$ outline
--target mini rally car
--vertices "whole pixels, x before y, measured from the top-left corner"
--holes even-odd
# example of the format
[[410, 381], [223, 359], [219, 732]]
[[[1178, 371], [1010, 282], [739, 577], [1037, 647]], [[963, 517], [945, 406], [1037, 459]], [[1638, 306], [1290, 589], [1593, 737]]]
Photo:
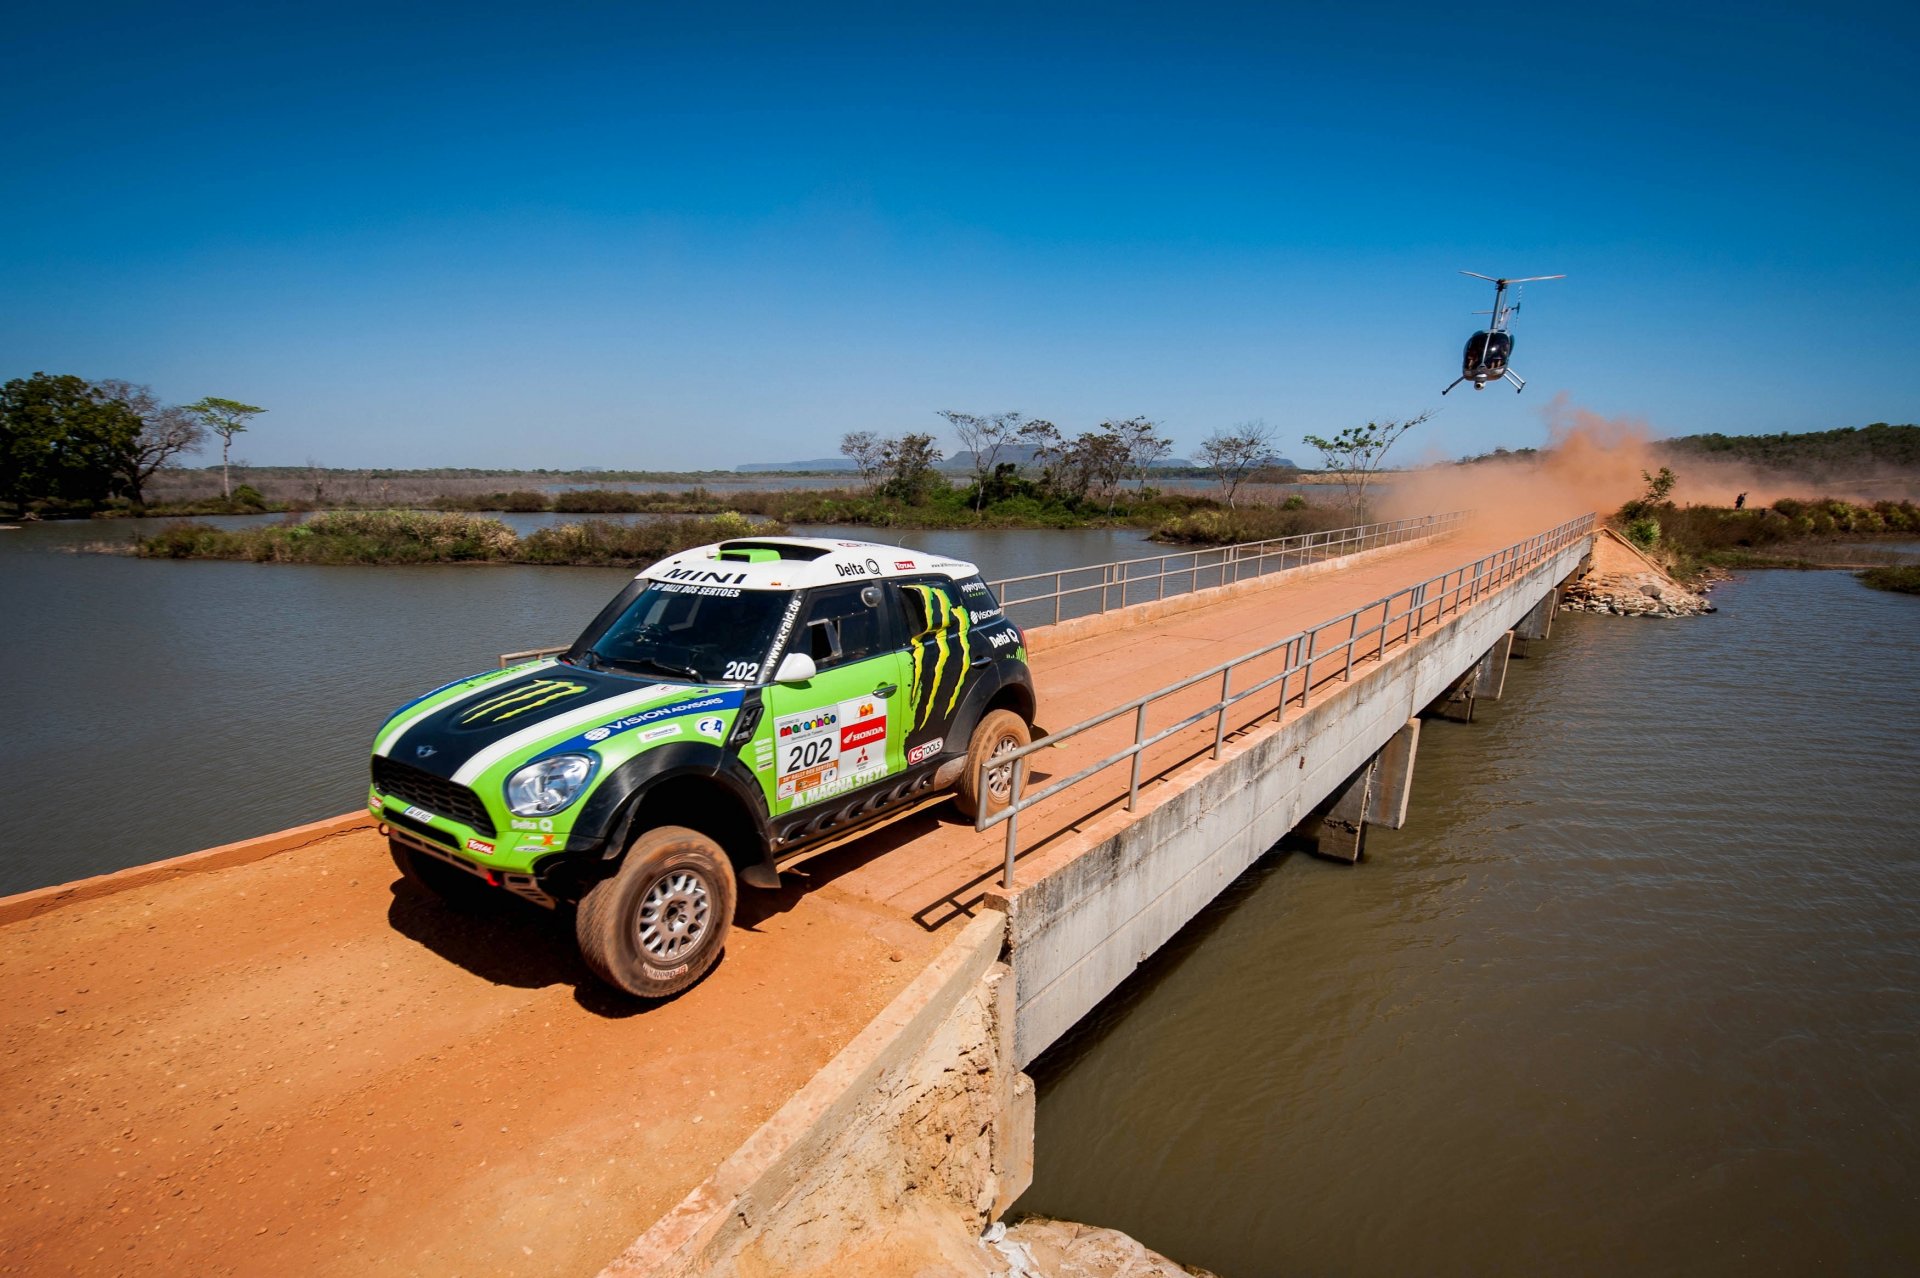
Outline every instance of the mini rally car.
[[973, 565], [902, 548], [860, 542], [771, 537], [723, 542], [678, 554], [641, 572], [562, 654], [453, 682], [395, 711], [374, 739], [369, 810], [385, 824], [394, 860], [407, 879], [446, 898], [507, 891], [546, 906], [577, 905], [576, 937], [589, 966], [607, 982], [638, 997], [666, 997], [694, 983], [718, 961], [735, 907], [737, 882], [776, 888], [779, 864], [862, 825], [882, 821], [950, 788], [966, 816], [1007, 803], [1010, 767], [988, 768], [983, 791], [980, 764], [1028, 743], [1036, 703], [1023, 639]]

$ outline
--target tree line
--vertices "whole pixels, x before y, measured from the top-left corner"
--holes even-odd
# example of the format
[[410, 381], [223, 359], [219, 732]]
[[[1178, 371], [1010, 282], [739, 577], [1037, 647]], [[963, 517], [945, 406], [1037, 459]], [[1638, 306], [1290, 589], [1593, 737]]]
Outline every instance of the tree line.
[[75, 376], [38, 373], [0, 385], [0, 505], [22, 514], [37, 508], [89, 511], [121, 500], [142, 507], [147, 486], [158, 471], [176, 457], [200, 449], [211, 434], [222, 441], [223, 495], [231, 501], [230, 449], [234, 436], [245, 431], [251, 419], [267, 409], [212, 395], [186, 405], [164, 405], [147, 386], [116, 379], [91, 381]]
[[[970, 500], [977, 514], [995, 501], [1018, 495], [1033, 495], [1077, 506], [1092, 500], [1111, 505], [1124, 482], [1131, 478], [1143, 492], [1148, 469], [1171, 453], [1173, 443], [1150, 418], [1110, 419], [1071, 438], [1051, 421], [1014, 412], [985, 414], [939, 410], [969, 454], [973, 472]], [[924, 501], [941, 481], [934, 468], [943, 457], [932, 434], [911, 432], [896, 437], [858, 430], [842, 436], [840, 452], [852, 461], [864, 484], [882, 496], [913, 506]], [[1386, 419], [1344, 429], [1330, 438], [1308, 433], [1302, 440], [1322, 453], [1323, 469], [1336, 476], [1356, 511], [1364, 504], [1366, 488], [1394, 443], [1406, 432], [1432, 418], [1432, 410], [1404, 419]], [[1213, 476], [1229, 509], [1234, 508], [1240, 488], [1253, 476], [1280, 463], [1273, 450], [1274, 430], [1258, 419], [1212, 432], [1197, 448], [1200, 465]], [[1012, 452], [1028, 457], [1038, 479], [1022, 477], [1020, 462], [1000, 460]]]

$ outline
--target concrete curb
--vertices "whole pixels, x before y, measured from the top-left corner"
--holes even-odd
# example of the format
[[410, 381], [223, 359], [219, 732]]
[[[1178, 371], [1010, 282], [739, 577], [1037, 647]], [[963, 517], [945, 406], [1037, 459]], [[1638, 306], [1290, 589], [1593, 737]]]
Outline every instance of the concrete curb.
[[847, 1128], [857, 1109], [874, 1095], [881, 1077], [908, 1064], [945, 1018], [1000, 957], [1006, 933], [1007, 917], [995, 910], [973, 920], [877, 1017], [695, 1189], [604, 1269], [600, 1278], [666, 1278], [671, 1275], [704, 1273], [733, 1246], [750, 1240]]
[[0, 926], [34, 918], [54, 910], [189, 875], [248, 864], [361, 828], [371, 828], [377, 824], [371, 814], [363, 810], [204, 850], [96, 876], [0, 898]]

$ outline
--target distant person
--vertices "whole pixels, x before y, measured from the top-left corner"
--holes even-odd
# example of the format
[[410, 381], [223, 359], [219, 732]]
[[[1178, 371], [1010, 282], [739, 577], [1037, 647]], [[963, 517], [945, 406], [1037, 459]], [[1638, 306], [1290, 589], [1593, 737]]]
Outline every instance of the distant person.
[[1746, 499], [1747, 494], [1743, 492], [1736, 496], [1734, 504], [1734, 509], [1739, 510], [1743, 509]]

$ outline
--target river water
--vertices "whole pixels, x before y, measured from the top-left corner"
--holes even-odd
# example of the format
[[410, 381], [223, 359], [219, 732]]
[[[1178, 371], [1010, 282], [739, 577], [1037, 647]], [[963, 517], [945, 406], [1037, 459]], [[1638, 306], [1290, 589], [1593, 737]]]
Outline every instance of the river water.
[[[87, 542], [124, 541], [165, 521], [53, 521], [0, 532], [0, 609], [5, 659], [0, 661], [0, 811], [0, 895], [71, 880], [351, 811], [364, 803], [370, 736], [394, 707], [459, 676], [495, 666], [500, 653], [569, 641], [632, 576], [630, 570], [489, 566], [336, 567], [160, 560], [68, 553]], [[881, 532], [836, 527], [794, 531], [896, 542], [977, 562], [996, 579], [1160, 553], [1138, 530]], [[579, 516], [503, 515], [519, 531]], [[265, 516], [207, 520], [228, 528], [275, 520]]]
[[1719, 615], [1686, 622], [1564, 614], [1472, 724], [1425, 721], [1408, 827], [1370, 832], [1366, 860], [1354, 867], [1271, 853], [1039, 1063], [1037, 1179], [1019, 1208], [1121, 1228], [1173, 1257], [1229, 1275], [1914, 1273], [1920, 1261], [1920, 598], [1869, 591], [1844, 573], [1755, 573], [1718, 590]]

